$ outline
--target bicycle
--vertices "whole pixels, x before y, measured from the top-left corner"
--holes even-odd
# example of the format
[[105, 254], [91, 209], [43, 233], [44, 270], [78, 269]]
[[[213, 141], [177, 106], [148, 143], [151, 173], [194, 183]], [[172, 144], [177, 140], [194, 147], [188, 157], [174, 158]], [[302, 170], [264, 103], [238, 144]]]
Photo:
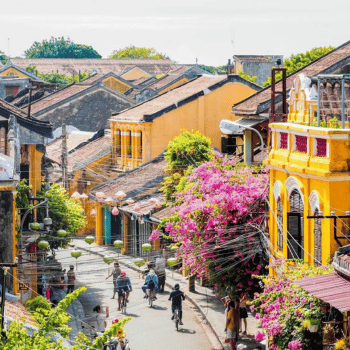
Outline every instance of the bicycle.
[[126, 309], [127, 305], [126, 298], [126, 294], [125, 290], [123, 290], [121, 291], [122, 295], [121, 306], [121, 310], [122, 314], [126, 314]]
[[173, 316], [174, 318], [175, 328], [178, 332], [179, 330], [179, 324], [180, 320], [179, 313], [179, 309], [176, 308], [174, 311]]
[[151, 290], [152, 289], [147, 289], [146, 291], [148, 298], [149, 304], [152, 309], [153, 305], [153, 301], [155, 300], [155, 293], [153, 289]]

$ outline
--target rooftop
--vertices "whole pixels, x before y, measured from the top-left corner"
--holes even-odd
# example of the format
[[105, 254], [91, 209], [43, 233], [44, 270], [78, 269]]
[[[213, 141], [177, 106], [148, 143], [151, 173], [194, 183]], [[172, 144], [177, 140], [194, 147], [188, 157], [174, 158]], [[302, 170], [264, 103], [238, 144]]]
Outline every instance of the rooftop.
[[273, 62], [270, 55], [234, 55], [233, 58], [234, 60], [238, 60], [240, 62], [246, 62], [263, 63], [273, 63]]
[[[287, 77], [286, 84], [289, 91], [293, 86], [294, 80], [298, 74], [303, 73], [308, 76], [315, 76], [319, 74], [328, 74], [333, 72], [340, 68], [347, 63], [350, 62], [350, 40], [344, 44], [295, 72]], [[264, 112], [270, 107], [271, 101], [271, 87], [267, 87], [233, 106], [232, 112], [237, 115], [255, 115]], [[276, 84], [276, 91], [282, 91], [282, 83], [280, 82]]]

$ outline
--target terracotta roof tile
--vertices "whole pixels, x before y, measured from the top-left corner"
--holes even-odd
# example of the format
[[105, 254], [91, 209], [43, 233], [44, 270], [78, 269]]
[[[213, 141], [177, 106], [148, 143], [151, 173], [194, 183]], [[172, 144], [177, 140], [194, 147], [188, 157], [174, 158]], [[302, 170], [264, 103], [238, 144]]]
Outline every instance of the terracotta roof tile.
[[[287, 90], [290, 90], [293, 86], [294, 80], [298, 74], [303, 73], [308, 76], [317, 76], [315, 75], [327, 72], [328, 68], [345, 59], [350, 57], [350, 41], [346, 43], [297, 71], [287, 77]], [[269, 107], [269, 103], [265, 109], [263, 106], [259, 107], [262, 103], [270, 101], [271, 97], [271, 87], [268, 87], [255, 94], [248, 98], [233, 106], [232, 112], [238, 115], [257, 114], [265, 111]], [[277, 91], [281, 90], [282, 82], [276, 84], [276, 89]]]
[[153, 216], [154, 218], [160, 221], [165, 218], [169, 217], [173, 212], [173, 208], [169, 207], [166, 207], [158, 211], [151, 215]]
[[145, 115], [150, 116], [168, 107], [178, 103], [196, 94], [206, 90], [219, 83], [227, 80], [227, 76], [210, 76], [204, 75], [190, 81], [159, 96], [157, 96], [147, 101], [113, 116], [112, 116], [111, 120], [131, 121], [143, 121]]
[[149, 73], [153, 75], [164, 74], [177, 67], [170, 60], [136, 59], [56, 59], [48, 59], [42, 58], [40, 59], [11, 59], [11, 62], [15, 65], [23, 69], [29, 66], [35, 66], [38, 71], [42, 73], [59, 72], [67, 75], [76, 74], [80, 72], [91, 72], [95, 71], [100, 74], [106, 74], [110, 72], [120, 75], [133, 67], [137, 66]]
[[28, 310], [19, 302], [9, 301], [10, 300], [5, 300], [5, 316], [9, 317], [16, 320], [25, 318], [25, 323], [27, 323], [34, 324], [34, 320], [32, 319], [30, 314]]
[[1, 99], [0, 100], [0, 107], [2, 107], [15, 114], [21, 117], [23, 117], [27, 118], [27, 113], [7, 102]]
[[129, 171], [117, 177], [94, 188], [90, 192], [90, 194], [94, 199], [96, 192], [104, 192], [104, 198], [110, 197], [114, 198], [114, 195], [119, 191], [124, 191], [127, 195], [126, 199], [146, 194], [145, 191], [159, 187], [166, 175], [165, 173], [166, 163], [163, 156], [159, 156], [151, 161]]
[[[94, 133], [86, 132], [72, 132], [74, 133], [67, 134], [67, 148], [68, 152], [72, 150], [77, 147], [81, 143], [86, 141], [92, 137]], [[59, 164], [61, 164], [62, 143], [62, 139], [58, 138], [50, 143], [46, 146], [46, 157], [54, 161]]]
[[84, 85], [72, 84], [39, 100], [31, 104], [31, 114], [36, 115], [34, 114], [38, 112], [70, 97], [74, 95], [91, 87], [91, 85]]
[[105, 148], [110, 148], [110, 145], [111, 139], [110, 135], [105, 135], [93, 141], [92, 141], [72, 152], [68, 154], [68, 166], [73, 167], [76, 165], [79, 166], [83, 161], [85, 165], [86, 167], [86, 160], [87, 160], [91, 157], [98, 154], [99, 152]]
[[248, 62], [265, 63], [271, 63], [271, 61], [269, 58], [269, 56], [261, 55], [234, 55], [233, 57], [238, 59], [241, 62]]
[[179, 77], [178, 75], [166, 75], [166, 76], [151, 84], [146, 87], [147, 89], [151, 89], [156, 91], [161, 89], [170, 84], [180, 78]]
[[[152, 193], [148, 195], [137, 201], [135, 201], [135, 203], [130, 205], [126, 205], [121, 208], [122, 210], [123, 211], [131, 213], [146, 214], [151, 213], [159, 209], [156, 209], [154, 205], [150, 201], [151, 198], [157, 198], [162, 204], [166, 201], [165, 200], [163, 193], [158, 192]], [[137, 204], [138, 205], [140, 209], [139, 210], [135, 210], [135, 205]]]
[[138, 85], [147, 81], [148, 80], [153, 79], [153, 77], [142, 77], [133, 81], [133, 85], [137, 86]]

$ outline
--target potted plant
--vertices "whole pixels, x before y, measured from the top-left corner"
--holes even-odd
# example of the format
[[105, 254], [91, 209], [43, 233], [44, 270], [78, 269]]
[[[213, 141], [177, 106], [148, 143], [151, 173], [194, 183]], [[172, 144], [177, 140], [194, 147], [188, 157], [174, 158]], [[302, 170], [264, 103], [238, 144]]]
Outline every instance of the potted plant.
[[348, 337], [344, 337], [338, 340], [337, 341], [335, 345], [335, 349], [340, 350], [350, 350], [350, 338]]
[[334, 341], [334, 331], [332, 325], [328, 323], [327, 322], [323, 328], [323, 343], [325, 344], [330, 343]]

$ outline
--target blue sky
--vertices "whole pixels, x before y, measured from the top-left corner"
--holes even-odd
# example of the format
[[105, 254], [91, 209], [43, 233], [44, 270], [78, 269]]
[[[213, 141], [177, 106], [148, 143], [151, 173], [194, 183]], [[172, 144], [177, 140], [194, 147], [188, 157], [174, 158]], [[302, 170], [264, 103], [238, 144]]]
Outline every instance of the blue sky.
[[0, 33], [0, 50], [13, 56], [19, 56], [35, 42], [52, 37], [69, 36], [74, 42], [93, 46], [104, 57], [108, 57], [114, 50], [130, 45], [152, 47], [181, 63], [195, 63], [197, 57], [199, 63], [211, 65], [222, 65], [234, 54], [281, 54], [288, 56], [293, 53], [303, 52], [314, 47], [329, 45], [338, 46], [350, 39], [350, 22], [347, 17], [350, 12], [350, 0], [321, 1], [317, 0], [296, 0], [292, 1], [278, 0], [233, 0], [229, 1], [183, 0], [174, 1], [164, 0], [135, 1], [101, 0], [97, 1], [63, 0], [54, 2], [37, 0], [27, 1], [20, 0], [14, 3], [9, 1], [0, 5], [0, 20], [2, 29]]

